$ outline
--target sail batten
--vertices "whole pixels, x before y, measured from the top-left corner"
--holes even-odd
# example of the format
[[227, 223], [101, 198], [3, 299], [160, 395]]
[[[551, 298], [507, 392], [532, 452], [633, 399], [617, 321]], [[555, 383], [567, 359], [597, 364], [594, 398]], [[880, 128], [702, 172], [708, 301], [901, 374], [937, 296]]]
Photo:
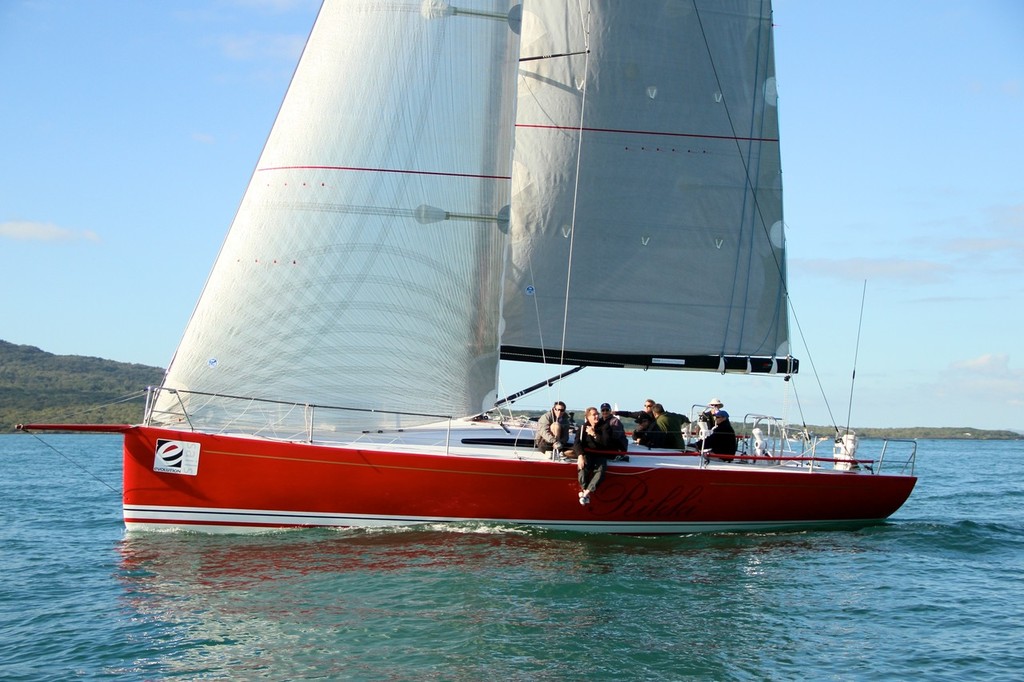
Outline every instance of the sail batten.
[[524, 129], [531, 128], [535, 129], [564, 130], [583, 133], [611, 133], [625, 135], [663, 136], [673, 138], [693, 138], [698, 139], [744, 141], [755, 142], [769, 142], [778, 143], [778, 138], [745, 137], [732, 135], [720, 135], [686, 132], [618, 129], [571, 126], [544, 125], [540, 124], [517, 123], [515, 127]]

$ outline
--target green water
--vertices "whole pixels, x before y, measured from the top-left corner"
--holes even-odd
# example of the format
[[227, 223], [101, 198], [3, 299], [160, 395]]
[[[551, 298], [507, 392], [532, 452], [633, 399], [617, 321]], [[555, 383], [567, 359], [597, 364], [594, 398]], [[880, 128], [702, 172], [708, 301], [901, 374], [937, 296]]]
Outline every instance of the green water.
[[295, 531], [258, 536], [142, 535], [125, 538], [120, 518], [118, 438], [103, 436], [48, 436], [43, 441], [21, 434], [0, 437], [2, 527], [0, 536], [0, 679], [561, 680], [1019, 679], [1024, 660], [1018, 649], [1024, 630], [1024, 557], [1024, 442], [921, 441], [918, 457], [919, 488], [889, 523], [859, 531], [775, 534], [732, 534], [640, 539], [473, 526], [377, 531]]

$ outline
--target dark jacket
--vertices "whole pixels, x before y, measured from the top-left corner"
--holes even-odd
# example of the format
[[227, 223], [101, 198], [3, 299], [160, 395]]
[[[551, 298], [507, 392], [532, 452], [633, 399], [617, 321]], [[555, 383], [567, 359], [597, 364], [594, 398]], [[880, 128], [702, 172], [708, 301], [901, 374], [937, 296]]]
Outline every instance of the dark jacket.
[[620, 420], [613, 415], [606, 420], [615, 444], [619, 450], [624, 451], [628, 450], [628, 445], [629, 441], [624, 428]]
[[709, 450], [715, 454], [735, 455], [737, 450], [737, 444], [736, 435], [733, 427], [728, 419], [715, 426], [702, 442], [701, 447], [702, 450]]
[[617, 411], [613, 413], [620, 417], [627, 417], [633, 419], [636, 423], [633, 432], [633, 439], [640, 444], [649, 446], [650, 435], [653, 430], [657, 428], [653, 415], [645, 411], [633, 412], [621, 411]]
[[[620, 453], [617, 439], [610, 424], [602, 418], [598, 420], [594, 426], [594, 436], [588, 433], [588, 421], [578, 431], [573, 448], [576, 455], [583, 457], [583, 466], [579, 468], [577, 478], [584, 495], [591, 493], [599, 486], [606, 472], [608, 459], [616, 456]], [[580, 498], [587, 501], [587, 496]]]
[[576, 438], [573, 446], [574, 452], [578, 456], [586, 452], [587, 456], [601, 456], [601, 451], [607, 451], [607, 457], [613, 457], [622, 451], [609, 423], [603, 419], [599, 419], [594, 428], [595, 435], [591, 436], [588, 432], [586, 424], [578, 429]]

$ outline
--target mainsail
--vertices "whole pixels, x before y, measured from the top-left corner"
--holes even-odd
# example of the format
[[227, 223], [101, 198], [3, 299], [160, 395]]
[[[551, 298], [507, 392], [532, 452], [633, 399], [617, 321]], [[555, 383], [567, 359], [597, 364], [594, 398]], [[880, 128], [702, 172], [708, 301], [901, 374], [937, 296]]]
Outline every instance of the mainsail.
[[[475, 1], [471, 13], [437, 2], [325, 1], [241, 205], [172, 362], [154, 411], [154, 423], [188, 422], [192, 427], [251, 431], [272, 428], [270, 435], [308, 434], [310, 415], [283, 402], [414, 413], [421, 417], [334, 412], [325, 428], [415, 423], [443, 415], [470, 415], [494, 403], [498, 356], [498, 312], [510, 189], [515, 76], [518, 56], [518, 20], [509, 1]], [[282, 401], [281, 406], [254, 401], [244, 415], [214, 394]]]
[[559, 363], [773, 371], [789, 353], [780, 165], [770, 1], [700, 0], [689, 2], [637, 2], [622, 0], [589, 0], [583, 3], [542, 1], [524, 4], [513, 179], [511, 263], [504, 293], [502, 357]]

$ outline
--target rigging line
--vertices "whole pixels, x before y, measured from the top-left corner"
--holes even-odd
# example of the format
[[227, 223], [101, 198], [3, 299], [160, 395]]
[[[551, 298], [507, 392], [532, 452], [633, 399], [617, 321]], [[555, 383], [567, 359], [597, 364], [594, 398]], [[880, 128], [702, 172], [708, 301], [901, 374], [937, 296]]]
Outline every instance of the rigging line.
[[69, 421], [76, 421], [81, 418], [85, 418], [89, 414], [94, 413], [109, 407], [138, 400], [146, 395], [148, 391], [143, 389], [124, 394], [105, 403], [97, 404], [81, 408], [65, 414]]
[[806, 418], [803, 413], [802, 406], [798, 393], [796, 382], [791, 379], [788, 383], [792, 391], [793, 396], [799, 416], [801, 426], [806, 433], [807, 430]]
[[[532, 296], [538, 332], [538, 339], [541, 352], [541, 365], [546, 366], [548, 362], [548, 355], [546, 351], [546, 346], [544, 340], [544, 332], [542, 324], [539, 304], [537, 296]], [[530, 279], [531, 282], [536, 282], [536, 278], [531, 257], [529, 261]]]
[[66, 461], [74, 466], [107, 488], [112, 492], [120, 495], [120, 491], [116, 489], [83, 466], [78, 462], [59, 450], [35, 433], [27, 432], [43, 445], [51, 450]]
[[[832, 412], [830, 404], [824, 390], [811, 353], [797, 316], [791, 305], [790, 308], [797, 331], [804, 346], [807, 358], [821, 394], [823, 402], [829, 415], [829, 419], [834, 429], [838, 432], [835, 419]], [[802, 408], [800, 410], [802, 416]]]
[[[570, 223], [569, 248], [564, 299], [560, 355], [560, 364], [565, 365], [565, 349], [570, 298], [569, 294], [571, 285], [576, 220], [577, 214], [583, 135], [589, 76], [590, 36], [590, 27], [591, 13], [588, 2], [586, 11], [581, 0], [577, 5], [580, 11], [580, 24], [583, 29], [584, 47], [585, 54], [578, 137], [577, 155], [573, 193], [572, 212]], [[573, 76], [570, 71], [569, 77]]]
[[528, 57], [521, 57], [519, 60], [520, 63], [524, 62], [564, 57], [575, 56], [583, 54], [589, 54], [589, 49], [577, 51], [551, 54]]
[[854, 361], [851, 379], [851, 383], [847, 417], [846, 424], [846, 433], [850, 433], [850, 424], [857, 366], [859, 354], [859, 347], [863, 322], [863, 318], [866, 293], [866, 288], [867, 280], [864, 280], [862, 291], [862, 297], [858, 327], [856, 339]]

